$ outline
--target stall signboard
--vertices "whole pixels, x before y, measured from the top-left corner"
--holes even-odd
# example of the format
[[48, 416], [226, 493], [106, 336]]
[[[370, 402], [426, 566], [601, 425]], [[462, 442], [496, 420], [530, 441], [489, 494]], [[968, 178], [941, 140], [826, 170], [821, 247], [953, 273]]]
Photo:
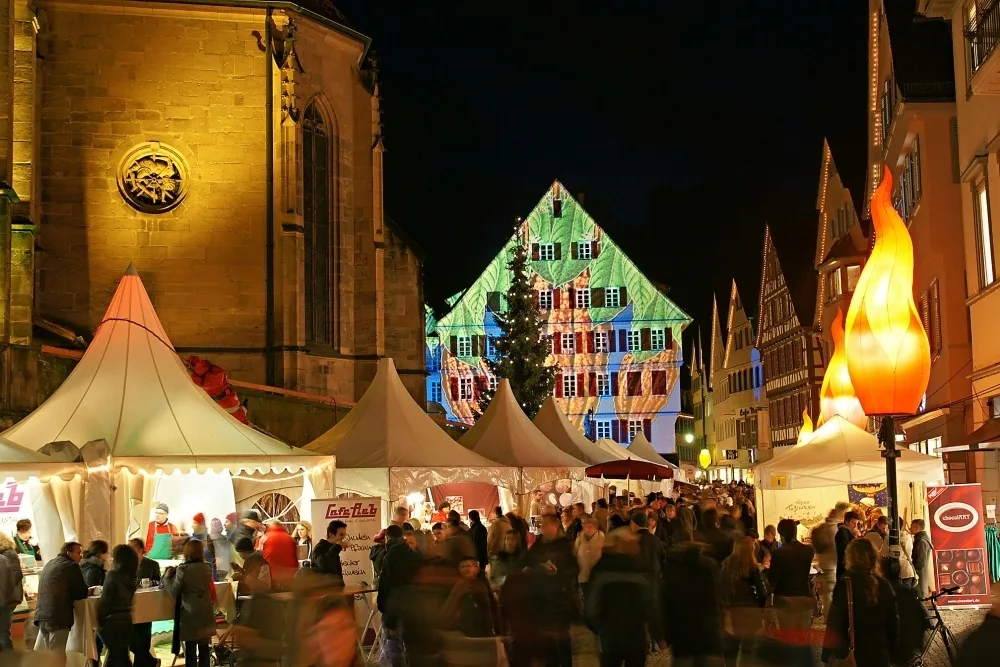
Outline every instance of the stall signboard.
[[316, 531], [325, 534], [327, 525], [334, 520], [343, 521], [347, 526], [347, 543], [341, 555], [344, 583], [349, 586], [368, 586], [374, 583], [373, 569], [370, 557], [371, 547], [375, 544], [374, 539], [383, 527], [381, 513], [382, 499], [373, 497], [342, 499], [318, 499], [311, 502], [313, 522]]
[[991, 606], [984, 517], [980, 483], [927, 487], [928, 510], [930, 518], [930, 536], [934, 552], [934, 565], [937, 590], [957, 586], [961, 588], [954, 594], [941, 597], [938, 604], [942, 607], [987, 607]]
[[[21, 519], [33, 520], [27, 486], [9, 480], [0, 487], [0, 531], [8, 535], [13, 535], [16, 531], [16, 523]], [[35, 534], [37, 535], [37, 528]]]
[[860, 485], [848, 485], [848, 497], [850, 502], [854, 504], [863, 504], [875, 507], [887, 507], [888, 503], [887, 484], [864, 484]]

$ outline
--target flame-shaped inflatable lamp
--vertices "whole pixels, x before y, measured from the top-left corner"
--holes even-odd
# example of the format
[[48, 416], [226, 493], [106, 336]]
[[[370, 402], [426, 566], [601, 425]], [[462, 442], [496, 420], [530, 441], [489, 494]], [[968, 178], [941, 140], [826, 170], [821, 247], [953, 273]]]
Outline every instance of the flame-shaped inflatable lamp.
[[710, 452], [706, 447], [699, 452], [698, 459], [699, 466], [703, 469], [708, 469], [711, 465], [712, 461], [712, 457]]
[[891, 204], [892, 177], [887, 167], [884, 177], [872, 198], [871, 204], [875, 241], [871, 254], [862, 272], [848, 310], [845, 329], [845, 341], [849, 373], [854, 390], [867, 415], [893, 415], [912, 414], [917, 411], [929, 380], [930, 366], [929, 343], [913, 298], [913, 279], [914, 263], [912, 242], [907, 229]]
[[843, 311], [839, 309], [831, 327], [831, 333], [834, 343], [834, 351], [826, 369], [820, 393], [820, 413], [816, 425], [817, 429], [829, 420], [838, 415], [863, 430], [867, 428], [867, 418], [851, 382], [844, 342]]
[[803, 423], [800, 429], [797, 441], [797, 444], [802, 444], [809, 441], [812, 437], [814, 430], [812, 421], [808, 412], [808, 408], [804, 409], [802, 414], [803, 418]]

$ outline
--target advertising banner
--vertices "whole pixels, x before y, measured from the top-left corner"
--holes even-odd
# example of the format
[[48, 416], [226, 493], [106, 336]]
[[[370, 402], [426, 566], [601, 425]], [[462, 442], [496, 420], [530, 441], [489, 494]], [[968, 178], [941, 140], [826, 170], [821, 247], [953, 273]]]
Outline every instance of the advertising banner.
[[937, 590], [957, 586], [961, 588], [953, 595], [944, 596], [938, 600], [941, 607], [987, 607], [991, 606], [984, 520], [980, 484], [961, 484], [927, 488], [928, 511], [930, 518], [930, 536], [934, 549], [934, 562]]
[[329, 522], [335, 520], [343, 521], [347, 526], [347, 543], [341, 554], [344, 581], [347, 586], [360, 586], [367, 587], [373, 584], [374, 578], [369, 552], [374, 543], [374, 537], [382, 530], [381, 498], [365, 498], [333, 499], [318, 499], [311, 502], [314, 530], [318, 536], [325, 536]]
[[888, 506], [887, 484], [865, 484], [861, 485], [848, 485], [848, 498], [851, 503], [868, 505], [872, 507], [876, 507], [883, 508]]

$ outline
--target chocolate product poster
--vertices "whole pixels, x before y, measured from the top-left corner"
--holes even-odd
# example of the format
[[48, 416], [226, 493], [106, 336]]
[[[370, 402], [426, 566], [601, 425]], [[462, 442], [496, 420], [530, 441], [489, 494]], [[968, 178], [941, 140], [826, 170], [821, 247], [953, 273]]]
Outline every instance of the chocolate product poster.
[[934, 564], [937, 590], [958, 586], [959, 590], [954, 594], [939, 598], [939, 606], [944, 608], [991, 607], [984, 518], [980, 483], [927, 487], [928, 510], [930, 518], [930, 536], [934, 549]]

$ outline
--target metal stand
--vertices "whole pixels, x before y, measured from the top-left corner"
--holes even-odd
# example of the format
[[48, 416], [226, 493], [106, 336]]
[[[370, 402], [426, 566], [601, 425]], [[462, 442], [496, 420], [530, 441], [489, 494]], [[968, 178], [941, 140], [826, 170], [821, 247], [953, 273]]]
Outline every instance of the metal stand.
[[882, 454], [886, 464], [886, 474], [889, 528], [889, 557], [891, 564], [891, 572], [884, 573], [887, 577], [892, 576], [898, 580], [900, 573], [899, 563], [901, 552], [899, 537], [899, 521], [897, 475], [896, 459], [901, 455], [896, 446], [895, 435], [895, 424], [893, 415], [883, 416], [878, 434], [878, 439], [883, 448]]

